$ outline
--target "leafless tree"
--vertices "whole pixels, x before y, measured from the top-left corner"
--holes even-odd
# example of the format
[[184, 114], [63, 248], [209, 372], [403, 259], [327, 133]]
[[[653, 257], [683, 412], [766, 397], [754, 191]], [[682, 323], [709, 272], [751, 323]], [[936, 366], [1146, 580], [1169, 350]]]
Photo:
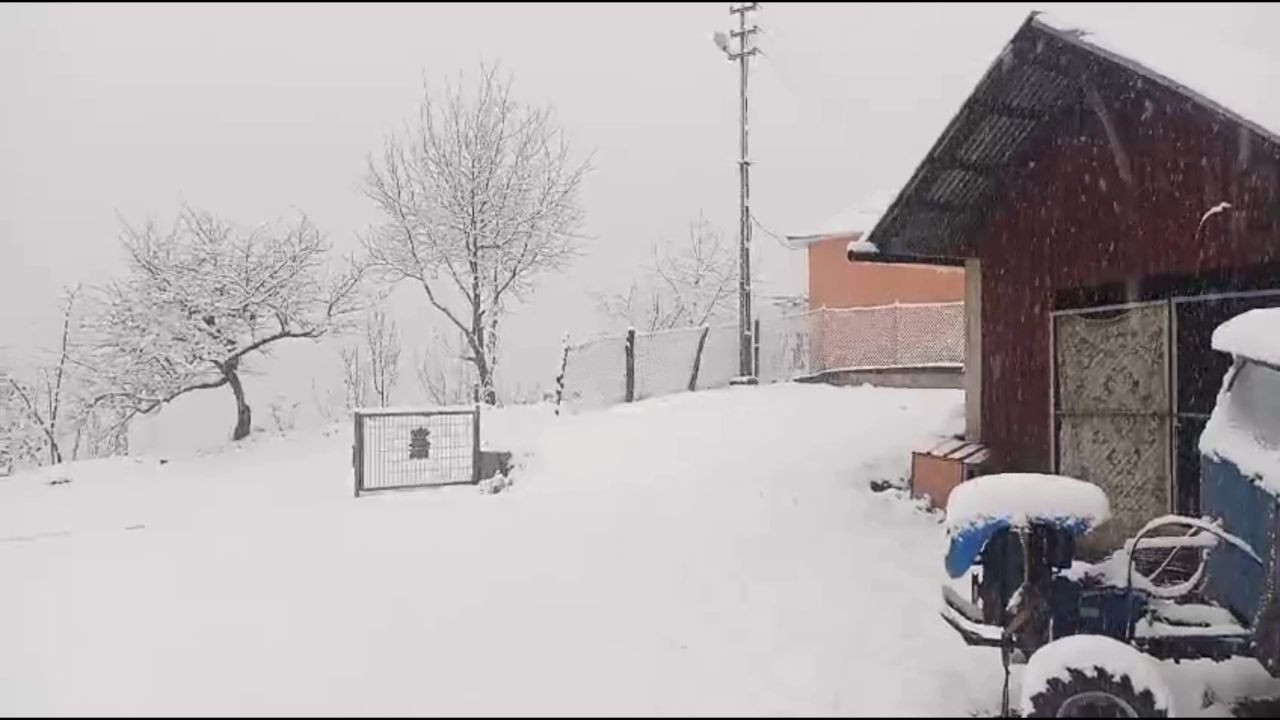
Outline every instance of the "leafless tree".
[[360, 349], [358, 345], [347, 345], [340, 349], [340, 353], [343, 370], [343, 383], [345, 391], [345, 405], [348, 410], [367, 407], [369, 397], [369, 381], [365, 366], [360, 359]]
[[385, 311], [379, 309], [369, 313], [365, 320], [363, 346], [355, 343], [346, 345], [340, 351], [343, 368], [343, 381], [348, 409], [362, 407], [374, 401], [381, 407], [389, 406], [399, 377], [399, 367], [401, 350], [398, 329], [394, 320], [389, 320]]
[[416, 358], [415, 369], [420, 390], [436, 405], [449, 405], [462, 404], [470, 401], [475, 379], [474, 365], [463, 364], [459, 349], [437, 332], [433, 335], [433, 340]]
[[113, 407], [94, 402], [92, 373], [76, 363], [80, 350], [76, 341], [81, 289], [77, 287], [64, 291], [61, 306], [61, 330], [56, 348], [42, 353], [25, 381], [13, 373], [0, 373], [0, 454], [0, 466], [10, 467], [14, 464], [55, 464], [84, 457], [98, 457], [127, 451], [127, 428], [117, 424]]
[[358, 310], [362, 268], [354, 263], [342, 271], [330, 272], [326, 267], [329, 246], [304, 215], [283, 230], [264, 225], [241, 230], [209, 213], [184, 208], [171, 230], [161, 233], [149, 222], [142, 230], [125, 225], [122, 241], [129, 258], [129, 275], [100, 289], [94, 313], [86, 326], [94, 340], [84, 362], [98, 375], [100, 387], [93, 400], [123, 408], [124, 419], [148, 412], [191, 392], [228, 386], [234, 395], [237, 411], [232, 438], [239, 441], [251, 432], [251, 411], [241, 377], [248, 358], [268, 354], [276, 343], [289, 339], [317, 339], [337, 330], [347, 329], [350, 316]]
[[25, 416], [25, 427], [36, 429], [43, 438], [43, 445], [48, 454], [48, 464], [59, 464], [64, 460], [59, 424], [64, 418], [66, 405], [64, 389], [68, 376], [68, 367], [71, 350], [72, 319], [79, 287], [65, 292], [62, 307], [62, 327], [58, 349], [51, 365], [37, 370], [37, 380], [33, 383], [23, 383], [11, 375], [7, 378], [10, 402], [16, 403], [16, 412]]
[[366, 339], [369, 357], [369, 378], [373, 394], [382, 408], [391, 404], [392, 395], [399, 377], [399, 367], [401, 348], [397, 326], [394, 320], [388, 320], [386, 313], [379, 309], [370, 315], [366, 322]]
[[664, 249], [655, 244], [652, 261], [640, 278], [632, 283], [627, 293], [604, 297], [598, 301], [602, 311], [609, 317], [642, 330], [653, 331], [704, 325], [733, 315], [738, 274], [734, 247], [702, 216], [689, 224], [686, 244], [674, 249], [668, 243]]
[[577, 251], [582, 214], [578, 193], [590, 163], [573, 160], [565, 133], [555, 123], [550, 108], [524, 105], [511, 96], [511, 79], [499, 79], [496, 69], [481, 67], [477, 81], [467, 90], [464, 77], [446, 86], [440, 98], [425, 90], [416, 123], [401, 136], [389, 138], [379, 160], [370, 158], [365, 191], [381, 212], [384, 220], [364, 241], [371, 264], [389, 282], [408, 280], [421, 287], [427, 302], [463, 334], [486, 402], [496, 403], [497, 331], [510, 301], [524, 298], [541, 275], [562, 270]]
[[44, 448], [45, 436], [41, 430], [32, 420], [26, 406], [16, 393], [12, 375], [6, 372], [0, 371], [0, 476], [8, 475], [18, 466], [41, 464], [45, 457]]

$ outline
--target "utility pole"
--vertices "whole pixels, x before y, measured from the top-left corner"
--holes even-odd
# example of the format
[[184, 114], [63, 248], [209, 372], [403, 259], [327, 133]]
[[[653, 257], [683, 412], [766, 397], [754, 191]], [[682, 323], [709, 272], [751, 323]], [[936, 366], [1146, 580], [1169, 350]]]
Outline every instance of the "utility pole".
[[758, 10], [758, 2], [731, 3], [730, 14], [738, 17], [738, 27], [730, 31], [729, 36], [737, 40], [736, 51], [732, 50], [723, 35], [717, 34], [716, 41], [731, 61], [738, 61], [740, 77], [740, 156], [738, 161], [740, 186], [740, 218], [739, 239], [740, 249], [739, 318], [740, 352], [738, 384], [755, 384], [757, 380], [754, 358], [754, 336], [752, 311], [750, 262], [751, 222], [749, 185], [748, 102], [748, 59], [759, 51], [751, 45], [751, 36], [760, 31], [756, 25], [747, 26], [747, 14]]

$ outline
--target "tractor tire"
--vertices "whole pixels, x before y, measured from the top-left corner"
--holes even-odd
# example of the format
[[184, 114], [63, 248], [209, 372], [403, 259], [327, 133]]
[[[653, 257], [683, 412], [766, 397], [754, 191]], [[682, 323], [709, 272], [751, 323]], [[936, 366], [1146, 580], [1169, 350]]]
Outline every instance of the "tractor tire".
[[1101, 667], [1097, 667], [1088, 672], [1073, 668], [1067, 668], [1064, 676], [1050, 678], [1044, 689], [1029, 698], [1031, 707], [1029, 717], [1156, 718], [1168, 717], [1166, 708], [1157, 709], [1155, 697], [1149, 689], [1135, 691], [1133, 683], [1127, 675], [1113, 676]]

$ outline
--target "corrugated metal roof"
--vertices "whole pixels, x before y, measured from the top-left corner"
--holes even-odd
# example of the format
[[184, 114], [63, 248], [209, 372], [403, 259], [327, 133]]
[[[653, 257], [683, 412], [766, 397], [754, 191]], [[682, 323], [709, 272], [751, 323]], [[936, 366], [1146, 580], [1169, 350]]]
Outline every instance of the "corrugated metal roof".
[[1055, 62], [1064, 54], [1078, 49], [1168, 87], [1280, 144], [1280, 138], [1204, 96], [1088, 38], [1086, 34], [1040, 18], [1038, 13], [1031, 14], [992, 64], [918, 168], [866, 238], [887, 254], [958, 257], [966, 248], [968, 236], [987, 211], [994, 196], [1002, 169], [1015, 160], [1030, 138], [1050, 122], [1080, 104], [1080, 85]]

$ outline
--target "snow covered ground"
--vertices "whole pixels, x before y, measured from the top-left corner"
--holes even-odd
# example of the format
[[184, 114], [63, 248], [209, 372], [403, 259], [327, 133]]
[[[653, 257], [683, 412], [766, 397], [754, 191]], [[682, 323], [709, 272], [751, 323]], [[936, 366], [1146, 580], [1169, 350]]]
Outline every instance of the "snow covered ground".
[[[185, 714], [871, 714], [904, 715], [991, 713], [999, 703], [998, 657], [966, 647], [937, 616], [943, 553], [941, 524], [894, 493], [873, 494], [869, 481], [905, 476], [909, 451], [962, 428], [961, 396], [958, 392], [785, 385], [691, 393], [557, 419], [547, 407], [515, 407], [485, 414], [485, 445], [516, 452], [515, 486], [497, 495], [481, 495], [473, 486], [351, 497], [349, 426], [279, 437], [257, 436], [235, 448], [192, 457], [101, 460], [0, 480], [0, 713]], [[1258, 678], [1216, 668], [1219, 694]], [[1199, 707], [1202, 673], [1176, 690]]]

